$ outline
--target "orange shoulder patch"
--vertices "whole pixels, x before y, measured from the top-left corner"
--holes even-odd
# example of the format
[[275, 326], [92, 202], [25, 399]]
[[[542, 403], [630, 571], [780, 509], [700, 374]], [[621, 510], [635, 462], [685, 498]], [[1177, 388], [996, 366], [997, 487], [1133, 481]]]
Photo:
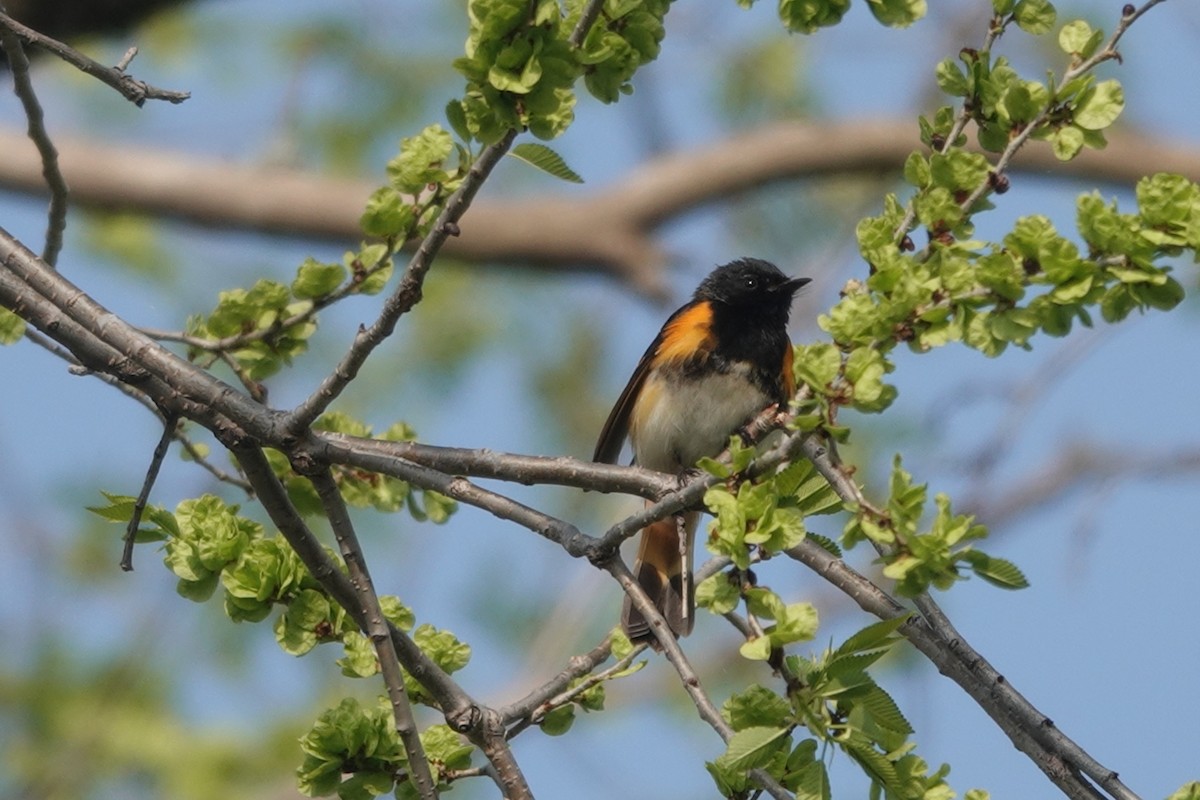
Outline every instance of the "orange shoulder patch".
[[712, 309], [708, 301], [701, 301], [683, 310], [667, 323], [663, 330], [660, 343], [655, 354], [655, 362], [684, 361], [710, 351], [715, 347], [715, 339], [712, 330]]

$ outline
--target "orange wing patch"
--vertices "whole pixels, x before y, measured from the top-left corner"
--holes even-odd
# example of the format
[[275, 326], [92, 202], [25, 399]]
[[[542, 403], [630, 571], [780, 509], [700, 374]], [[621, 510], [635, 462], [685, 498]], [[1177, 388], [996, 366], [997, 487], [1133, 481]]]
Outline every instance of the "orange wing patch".
[[664, 327], [661, 337], [661, 342], [655, 354], [655, 362], [659, 364], [666, 362], [688, 360], [711, 351], [716, 344], [712, 329], [712, 308], [708, 301], [701, 301], [681, 312]]

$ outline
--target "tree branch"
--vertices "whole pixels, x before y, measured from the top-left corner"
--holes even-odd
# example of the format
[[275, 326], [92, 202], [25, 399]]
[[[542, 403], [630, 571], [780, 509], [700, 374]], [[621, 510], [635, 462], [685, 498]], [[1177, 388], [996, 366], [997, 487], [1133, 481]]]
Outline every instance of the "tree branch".
[[96, 78], [119, 92], [128, 100], [140, 107], [148, 100], [165, 100], [174, 104], [180, 103], [190, 98], [190, 92], [185, 92], [159, 89], [127, 74], [123, 67], [107, 67], [65, 44], [25, 26], [6, 14], [0, 12], [0, 27], [10, 31], [28, 44], [41, 48], [92, 77]]
[[565, 668], [548, 681], [539, 686], [521, 698], [499, 709], [498, 713], [506, 725], [518, 724], [532, 715], [536, 709], [548, 703], [556, 696], [565, 691], [570, 682], [593, 671], [611, 655], [611, 644], [610, 637], [606, 636], [604, 640], [586, 654], [572, 657]]

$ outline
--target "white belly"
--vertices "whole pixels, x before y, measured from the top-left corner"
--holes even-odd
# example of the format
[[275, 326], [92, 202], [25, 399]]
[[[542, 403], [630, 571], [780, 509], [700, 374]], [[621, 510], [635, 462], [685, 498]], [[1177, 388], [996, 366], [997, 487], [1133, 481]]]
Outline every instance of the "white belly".
[[648, 403], [648, 410], [632, 415], [630, 433], [636, 464], [671, 474], [693, 467], [700, 458], [716, 456], [726, 448], [729, 437], [771, 402], [762, 391], [752, 390], [743, 370], [736, 370], [729, 373], [703, 378], [704, 392], [697, 391], [699, 381], [683, 376], [651, 376], [643, 387], [640, 403]]

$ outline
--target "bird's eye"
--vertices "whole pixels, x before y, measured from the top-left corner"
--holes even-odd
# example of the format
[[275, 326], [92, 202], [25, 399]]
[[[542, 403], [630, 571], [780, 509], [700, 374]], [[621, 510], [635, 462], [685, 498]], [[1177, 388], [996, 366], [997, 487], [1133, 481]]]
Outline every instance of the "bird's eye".
[[744, 279], [744, 287], [749, 290], [754, 290], [758, 288], [758, 279], [752, 276]]

